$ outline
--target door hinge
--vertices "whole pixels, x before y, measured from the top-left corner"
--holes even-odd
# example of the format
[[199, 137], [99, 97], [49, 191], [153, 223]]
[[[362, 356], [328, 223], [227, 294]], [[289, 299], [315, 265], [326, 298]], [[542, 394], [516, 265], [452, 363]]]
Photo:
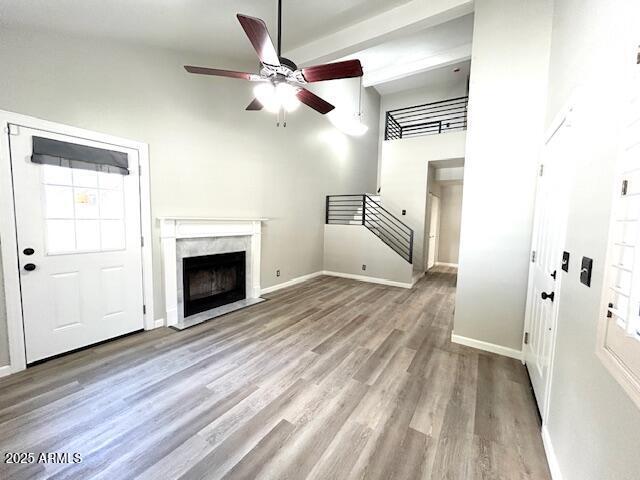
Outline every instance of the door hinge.
[[146, 305], [143, 305], [143, 314], [146, 314]]
[[145, 237], [141, 236], [141, 247], [144, 247], [144, 238]]
[[524, 337], [524, 343], [525, 345], [528, 344], [529, 338], [529, 333], [527, 332], [525, 332]]
[[533, 250], [531, 256], [531, 262], [534, 263], [535, 263], [536, 259], [536, 252], [537, 251]]
[[622, 181], [621, 194], [622, 196], [626, 196], [628, 191], [628, 179], [627, 181], [626, 179]]
[[544, 164], [540, 164], [539, 172], [539, 176], [543, 176], [544, 170]]
[[8, 124], [7, 133], [10, 135], [16, 136], [19, 135], [19, 127], [16, 125], [12, 124]]

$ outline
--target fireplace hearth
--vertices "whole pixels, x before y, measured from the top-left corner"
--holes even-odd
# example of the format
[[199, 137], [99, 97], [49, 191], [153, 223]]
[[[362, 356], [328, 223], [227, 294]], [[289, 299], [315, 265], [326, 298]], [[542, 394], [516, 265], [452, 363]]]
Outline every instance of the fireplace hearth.
[[245, 251], [198, 256], [186, 257], [182, 259], [183, 268], [184, 318], [228, 304], [242, 300], [246, 298], [246, 255]]

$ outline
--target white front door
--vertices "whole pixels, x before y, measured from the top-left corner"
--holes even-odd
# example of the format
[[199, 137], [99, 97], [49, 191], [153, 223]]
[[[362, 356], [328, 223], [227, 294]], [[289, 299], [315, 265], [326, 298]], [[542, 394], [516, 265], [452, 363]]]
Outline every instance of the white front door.
[[570, 182], [569, 164], [571, 156], [568, 150], [567, 138], [570, 134], [570, 127], [562, 126], [553, 136], [543, 149], [542, 163], [537, 185], [532, 250], [532, 263], [530, 272], [527, 302], [527, 315], [524, 350], [524, 357], [540, 412], [544, 415], [546, 404], [550, 364], [557, 320], [559, 291], [562, 276], [561, 265], [566, 233], [566, 224]]
[[[143, 306], [139, 174], [138, 151], [130, 149], [13, 125], [9, 136], [15, 197], [16, 223], [25, 342], [27, 364], [137, 330], [143, 329]], [[128, 153], [130, 175], [38, 164], [31, 161], [33, 136]]]
[[429, 193], [430, 203], [430, 219], [428, 245], [428, 256], [427, 269], [431, 268], [435, 265], [437, 256], [437, 250], [439, 235], [439, 214], [440, 210], [439, 205], [439, 197]]

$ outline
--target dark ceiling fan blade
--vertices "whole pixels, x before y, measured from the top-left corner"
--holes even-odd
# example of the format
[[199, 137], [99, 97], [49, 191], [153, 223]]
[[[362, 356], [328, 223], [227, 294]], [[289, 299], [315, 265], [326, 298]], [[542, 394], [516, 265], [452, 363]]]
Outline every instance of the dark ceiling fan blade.
[[221, 76], [226, 77], [243, 79], [253, 81], [257, 80], [261, 78], [260, 76], [255, 74], [243, 72], [226, 70], [203, 67], [191, 66], [184, 66], [185, 70], [190, 73], [217, 76]]
[[259, 58], [262, 63], [274, 66], [280, 66], [280, 61], [277, 52], [269, 35], [265, 22], [261, 19], [240, 14], [237, 14], [237, 17], [256, 52]]
[[254, 98], [251, 102], [246, 108], [247, 111], [258, 111], [263, 109], [263, 106], [261, 102], [256, 98]]
[[337, 79], [360, 77], [363, 75], [362, 65], [358, 59], [320, 65], [310, 67], [301, 69], [301, 72], [304, 78], [307, 82], [313, 82]]
[[299, 100], [303, 103], [322, 114], [326, 114], [334, 109], [335, 107], [318, 96], [308, 90], [304, 88], [301, 88], [296, 95]]

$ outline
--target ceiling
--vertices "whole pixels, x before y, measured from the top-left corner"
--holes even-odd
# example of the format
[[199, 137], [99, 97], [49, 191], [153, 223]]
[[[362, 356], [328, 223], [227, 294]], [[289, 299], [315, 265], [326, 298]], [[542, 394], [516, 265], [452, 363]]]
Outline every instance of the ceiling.
[[[237, 12], [262, 18], [267, 24], [275, 42], [276, 33], [277, 0], [23, 0], [9, 1], [5, 0], [0, 3], [0, 27], [12, 27], [28, 30], [44, 30], [49, 32], [128, 41], [151, 46], [223, 57], [239, 57], [246, 60], [256, 58], [235, 17]], [[283, 0], [283, 51], [295, 47], [405, 3], [410, 0], [325, 0], [317, 1]]]
[[466, 82], [470, 72], [470, 59], [462, 62], [457, 63], [400, 78], [387, 82], [375, 85], [375, 89], [382, 95], [386, 95], [396, 93], [402, 91], [423, 88], [441, 89], [445, 86], [449, 86], [458, 85]]
[[[344, 58], [358, 58], [362, 61], [365, 72], [364, 84], [373, 86], [383, 95], [416, 88], [452, 84], [461, 81], [465, 82], [470, 68], [470, 55], [473, 32], [473, 14], [469, 14], [423, 30], [400, 36], [350, 55]], [[454, 73], [454, 68], [459, 68], [460, 72]]]
[[[275, 43], [277, 32], [277, 0], [0, 0], [0, 30], [5, 27], [16, 28], [27, 32], [36, 31], [119, 41], [221, 58], [214, 66], [222, 68], [237, 68], [249, 61], [255, 61], [255, 54], [235, 16], [238, 12], [265, 19]], [[372, 84], [382, 95], [416, 88], [452, 84], [468, 76], [469, 63], [465, 48], [470, 48], [473, 31], [473, 13], [422, 30], [399, 36], [346, 57], [359, 58], [363, 64], [366, 79], [372, 77]], [[404, 4], [412, 0], [323, 0], [317, 1], [283, 0], [283, 51], [292, 49]], [[452, 72], [457, 66], [459, 73]]]
[[437, 169], [446, 168], [456, 168], [463, 167], [465, 162], [465, 158], [452, 158], [454, 159], [435, 160], [429, 161], [429, 166]]
[[471, 43], [473, 34], [473, 14], [469, 14], [441, 24], [382, 43], [349, 56], [346, 58], [359, 58], [367, 67], [367, 72], [373, 72], [387, 68], [392, 65], [404, 64], [413, 62], [430, 57], [458, 46]]

